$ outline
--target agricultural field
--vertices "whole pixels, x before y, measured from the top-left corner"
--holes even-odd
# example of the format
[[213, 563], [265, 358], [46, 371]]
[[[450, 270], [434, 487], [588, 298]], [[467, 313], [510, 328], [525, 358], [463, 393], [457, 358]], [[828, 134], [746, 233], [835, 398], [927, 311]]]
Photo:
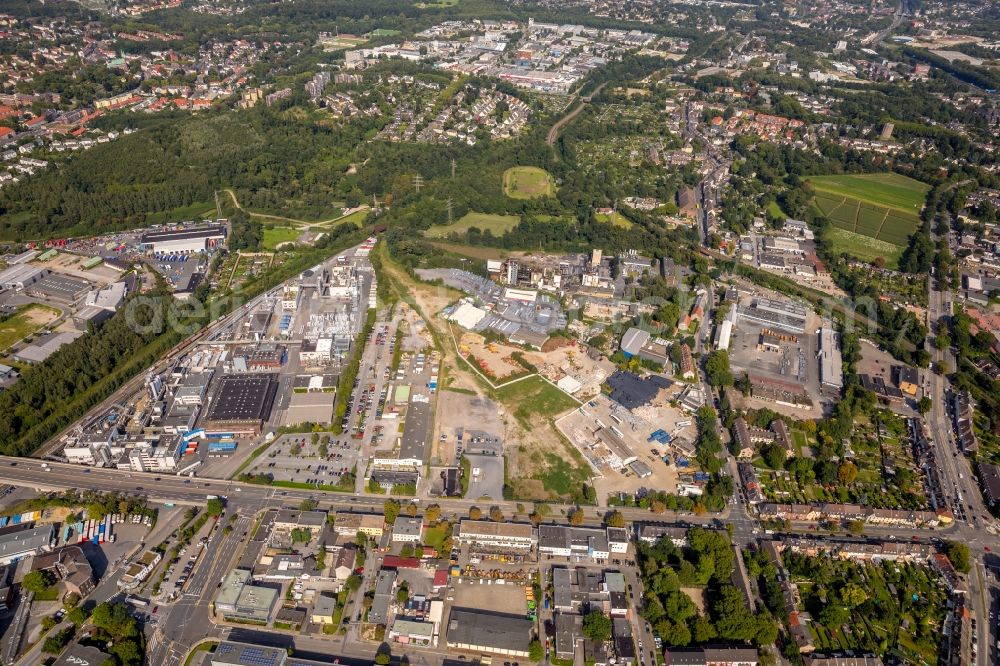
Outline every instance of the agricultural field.
[[860, 260], [870, 262], [874, 261], [880, 257], [884, 259], [886, 267], [895, 268], [905, 247], [850, 231], [835, 226], [827, 229], [824, 233], [822, 240], [830, 246], [831, 251], [837, 254], [845, 253]]
[[927, 192], [931, 189], [929, 185], [895, 173], [869, 174], [826, 176], [811, 176], [808, 180], [817, 192], [821, 191], [837, 196], [854, 198], [888, 208], [917, 215], [923, 207]]
[[49, 306], [38, 304], [29, 304], [20, 308], [15, 314], [0, 323], [0, 350], [6, 350], [21, 340], [32, 335], [59, 317], [60, 311]]
[[484, 232], [488, 230], [495, 236], [501, 236], [511, 230], [521, 221], [517, 215], [500, 215], [470, 212], [451, 225], [445, 225], [433, 226], [425, 232], [426, 236], [433, 238], [446, 238], [452, 233], [465, 234], [470, 228], [475, 227]]
[[[895, 265], [898, 255], [920, 223], [919, 217], [929, 186], [901, 175], [890, 173], [810, 177], [809, 182], [815, 190], [814, 206], [819, 214], [826, 218], [837, 228], [863, 238], [855, 238], [841, 234], [829, 234], [827, 240], [836, 252], [845, 252], [864, 260], [872, 260], [878, 256], [884, 257], [888, 265]], [[872, 238], [888, 245], [865, 246]], [[891, 251], [888, 244], [900, 248], [895, 252]]]
[[553, 178], [546, 170], [537, 167], [519, 166], [506, 170], [503, 175], [503, 189], [506, 196], [517, 199], [531, 199], [555, 195], [555, 184]]

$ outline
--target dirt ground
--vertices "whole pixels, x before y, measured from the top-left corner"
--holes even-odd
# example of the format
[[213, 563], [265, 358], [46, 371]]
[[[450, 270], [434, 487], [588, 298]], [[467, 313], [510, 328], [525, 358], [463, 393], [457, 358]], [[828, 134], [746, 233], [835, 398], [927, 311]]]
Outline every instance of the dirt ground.
[[495, 436], [503, 440], [505, 431], [502, 413], [503, 407], [490, 399], [481, 396], [447, 391], [439, 393], [439, 411], [434, 430], [432, 458], [444, 464], [450, 464], [454, 457], [457, 442], [456, 431], [460, 427], [465, 431], [473, 430]]
[[698, 608], [699, 614], [703, 614], [705, 611], [705, 603], [704, 588], [682, 588], [679, 590], [687, 595], [696, 606]]
[[499, 343], [486, 343], [484, 337], [476, 333], [466, 332], [459, 338], [460, 350], [464, 353], [466, 349], [480, 364], [482, 371], [496, 383], [510, 377], [524, 373], [526, 369], [509, 356], [519, 349]]
[[539, 373], [556, 382], [566, 376], [570, 376], [581, 383], [583, 387], [574, 395], [581, 400], [597, 395], [600, 391], [600, 385], [616, 369], [614, 364], [605, 358], [594, 360], [575, 346], [563, 346], [548, 352], [527, 352], [524, 357], [539, 369]]

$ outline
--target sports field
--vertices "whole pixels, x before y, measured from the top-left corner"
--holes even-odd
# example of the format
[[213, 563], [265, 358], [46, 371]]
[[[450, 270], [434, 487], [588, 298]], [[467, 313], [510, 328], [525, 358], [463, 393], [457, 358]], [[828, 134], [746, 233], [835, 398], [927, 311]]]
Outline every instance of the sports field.
[[506, 170], [503, 175], [503, 188], [506, 196], [517, 199], [530, 199], [555, 195], [555, 186], [552, 176], [545, 170], [537, 167], [519, 166]]
[[521, 219], [514, 215], [501, 215], [470, 212], [451, 225], [437, 225], [432, 227], [425, 232], [426, 236], [432, 238], [446, 238], [452, 232], [463, 234], [474, 226], [481, 231], [489, 230], [494, 236], [501, 236], [515, 227]]
[[[919, 214], [929, 189], [928, 185], [894, 173], [829, 176], [815, 176], [808, 179], [815, 191], [814, 204], [819, 214], [826, 218], [836, 227], [851, 234], [827, 234], [826, 241], [832, 243], [834, 252], [846, 252], [862, 259], [872, 259], [876, 256], [884, 256], [888, 265], [894, 265], [899, 253], [920, 223]], [[868, 244], [855, 236], [883, 242]]]

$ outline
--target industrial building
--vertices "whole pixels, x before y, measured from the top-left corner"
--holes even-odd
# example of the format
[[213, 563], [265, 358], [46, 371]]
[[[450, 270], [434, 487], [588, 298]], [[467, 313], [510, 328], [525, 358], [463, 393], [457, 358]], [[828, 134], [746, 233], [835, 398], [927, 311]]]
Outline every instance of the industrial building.
[[116, 282], [102, 289], [94, 290], [88, 293], [83, 307], [73, 314], [72, 318], [75, 325], [82, 330], [87, 330], [88, 326], [92, 324], [96, 326], [111, 318], [124, 300], [127, 294], [127, 286], [125, 282]]
[[843, 372], [841, 351], [839, 347], [839, 336], [831, 326], [823, 326], [820, 331], [819, 338], [819, 348], [818, 352], [820, 377], [822, 387], [831, 391], [839, 393], [843, 386]]
[[88, 281], [59, 274], [49, 274], [24, 289], [27, 294], [35, 297], [56, 300], [67, 303], [72, 303], [83, 297], [92, 286]]
[[469, 609], [452, 608], [447, 625], [447, 644], [450, 648], [473, 652], [483, 652], [515, 657], [528, 658], [534, 623], [521, 616], [506, 615]]
[[536, 530], [529, 524], [503, 523], [462, 519], [455, 536], [456, 541], [460, 544], [467, 544], [478, 550], [484, 549], [512, 551], [529, 551], [537, 545], [538, 541]]
[[50, 524], [34, 526], [30, 523], [22, 524], [0, 529], [0, 565], [7, 564], [23, 558], [27, 556], [50, 551], [56, 539], [54, 526]]
[[785, 302], [764, 298], [755, 298], [749, 307], [740, 309], [739, 318], [746, 321], [768, 327], [777, 328], [802, 335], [805, 331], [807, 312], [806, 308], [790, 302]]
[[251, 428], [253, 434], [259, 433], [263, 425], [270, 417], [278, 386], [277, 375], [271, 373], [251, 374], [227, 374], [222, 377], [215, 392], [215, 396], [207, 415], [207, 422], [217, 427], [236, 426], [245, 426]]
[[155, 253], [178, 253], [183, 254], [201, 252], [219, 247], [224, 242], [226, 235], [226, 227], [221, 225], [212, 225], [202, 227], [153, 232], [145, 234], [140, 241], [140, 249]]
[[12, 264], [7, 268], [0, 271], [0, 288], [11, 290], [21, 290], [39, 281], [51, 273], [48, 269], [42, 269], [25, 264]]
[[620, 348], [626, 358], [637, 357], [664, 367], [669, 361], [668, 341], [659, 338], [652, 338], [649, 332], [634, 327], [627, 330], [622, 338]]

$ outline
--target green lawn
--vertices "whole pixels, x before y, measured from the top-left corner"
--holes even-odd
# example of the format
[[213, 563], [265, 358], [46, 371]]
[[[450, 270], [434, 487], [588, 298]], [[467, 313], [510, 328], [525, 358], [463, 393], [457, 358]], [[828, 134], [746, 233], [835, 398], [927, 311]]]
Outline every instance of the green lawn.
[[301, 233], [299, 229], [288, 227], [264, 227], [263, 232], [262, 246], [264, 250], [273, 251], [282, 243], [293, 242], [298, 238]]
[[598, 222], [609, 223], [613, 224], [615, 226], [628, 229], [632, 227], [632, 222], [622, 214], [616, 211], [610, 214], [596, 214], [596, 218]]
[[33, 334], [58, 317], [60, 313], [57, 309], [42, 304], [31, 304], [20, 308], [16, 314], [0, 324], [0, 350], [5, 350], [24, 338]]
[[370, 212], [369, 210], [365, 209], [356, 211], [334, 221], [316, 226], [328, 229], [345, 223], [349, 223], [357, 225], [362, 223]]
[[543, 379], [535, 376], [509, 385], [496, 390], [496, 398], [513, 409], [514, 415], [526, 429], [532, 429], [532, 423], [537, 417], [550, 418], [577, 406], [577, 402], [561, 390]]
[[555, 195], [555, 186], [553, 178], [546, 170], [537, 167], [519, 166], [506, 170], [503, 175], [503, 188], [506, 196], [517, 199], [530, 199]]
[[429, 238], [445, 238], [451, 233], [463, 234], [473, 227], [477, 228], [481, 231], [489, 230], [493, 236], [501, 236], [511, 230], [521, 221], [517, 215], [498, 215], [474, 212], [470, 212], [451, 225], [433, 226], [425, 232]]

